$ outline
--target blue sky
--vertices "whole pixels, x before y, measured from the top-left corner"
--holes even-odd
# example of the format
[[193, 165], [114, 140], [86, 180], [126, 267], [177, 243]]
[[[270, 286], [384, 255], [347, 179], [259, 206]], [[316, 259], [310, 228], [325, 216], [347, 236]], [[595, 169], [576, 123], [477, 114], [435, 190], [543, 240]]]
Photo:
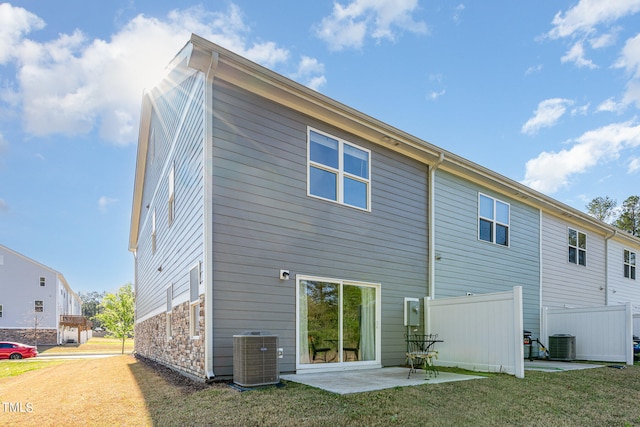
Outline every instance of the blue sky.
[[75, 291], [112, 291], [134, 279], [133, 255], [127, 251], [139, 114], [143, 89], [150, 87], [193, 32], [236, 52], [369, 115], [538, 190], [580, 210], [594, 197], [607, 195], [621, 202], [628, 196], [640, 194], [640, 0], [581, 0], [545, 2], [384, 0], [282, 1], [91, 1], [84, 0], [54, 1], [26, 0], [0, 4], [0, 243], [61, 272]]

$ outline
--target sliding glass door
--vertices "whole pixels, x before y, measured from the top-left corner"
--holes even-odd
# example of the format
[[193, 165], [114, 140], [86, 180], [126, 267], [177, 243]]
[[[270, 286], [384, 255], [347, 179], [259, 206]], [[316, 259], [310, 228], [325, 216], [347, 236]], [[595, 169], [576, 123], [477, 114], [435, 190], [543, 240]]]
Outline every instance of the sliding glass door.
[[379, 285], [313, 278], [298, 278], [298, 366], [302, 368], [314, 368], [352, 364], [370, 364], [379, 362]]

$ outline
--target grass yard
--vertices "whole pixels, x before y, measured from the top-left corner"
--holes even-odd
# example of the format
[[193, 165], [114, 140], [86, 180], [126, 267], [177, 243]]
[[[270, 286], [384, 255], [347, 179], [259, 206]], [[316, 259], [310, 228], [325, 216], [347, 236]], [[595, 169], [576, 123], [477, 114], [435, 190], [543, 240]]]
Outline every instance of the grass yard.
[[530, 426], [623, 426], [640, 425], [640, 365], [621, 369], [602, 368], [555, 373], [527, 372], [524, 380], [501, 374], [480, 380], [397, 388], [373, 392], [341, 396], [293, 383], [246, 392], [238, 392], [223, 384], [209, 385], [191, 382], [167, 369], [125, 355], [99, 359], [72, 360], [12, 377], [0, 378], [0, 398], [1, 402], [18, 403], [32, 411], [10, 412], [0, 406], [0, 425], [79, 426], [213, 425], [218, 426], [347, 426], [351, 425], [386, 426], [390, 425], [477, 426], [525, 425]]
[[[66, 344], [54, 346], [38, 346], [38, 350], [39, 354], [48, 355], [53, 355], [65, 353], [107, 353], [120, 354], [122, 350], [122, 341], [118, 339], [98, 337], [94, 337], [83, 344]], [[134, 346], [134, 339], [126, 339], [125, 341], [124, 350], [125, 354], [129, 354], [132, 353]]]

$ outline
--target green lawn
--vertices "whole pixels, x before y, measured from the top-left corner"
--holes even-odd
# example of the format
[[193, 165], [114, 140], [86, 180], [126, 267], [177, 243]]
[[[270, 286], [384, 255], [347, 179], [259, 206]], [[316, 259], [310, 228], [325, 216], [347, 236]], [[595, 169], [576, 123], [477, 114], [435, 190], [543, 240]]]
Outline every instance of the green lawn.
[[[38, 346], [38, 350], [39, 354], [54, 355], [64, 353], [115, 353], [120, 354], [122, 349], [122, 341], [118, 339], [98, 337], [94, 337], [83, 344], [66, 344], [55, 346]], [[125, 354], [129, 354], [132, 353], [134, 346], [134, 339], [126, 339], [125, 341], [124, 350]]]

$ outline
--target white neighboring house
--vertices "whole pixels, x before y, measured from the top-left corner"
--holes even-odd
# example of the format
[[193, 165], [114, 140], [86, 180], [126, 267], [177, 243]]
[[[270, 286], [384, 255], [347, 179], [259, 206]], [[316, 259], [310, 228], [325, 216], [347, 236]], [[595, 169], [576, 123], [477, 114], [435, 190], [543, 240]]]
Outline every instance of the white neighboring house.
[[91, 337], [91, 324], [82, 315], [82, 304], [80, 298], [74, 293], [61, 273], [0, 244], [0, 340], [21, 342], [28, 344], [60, 344], [71, 340], [82, 343]]

